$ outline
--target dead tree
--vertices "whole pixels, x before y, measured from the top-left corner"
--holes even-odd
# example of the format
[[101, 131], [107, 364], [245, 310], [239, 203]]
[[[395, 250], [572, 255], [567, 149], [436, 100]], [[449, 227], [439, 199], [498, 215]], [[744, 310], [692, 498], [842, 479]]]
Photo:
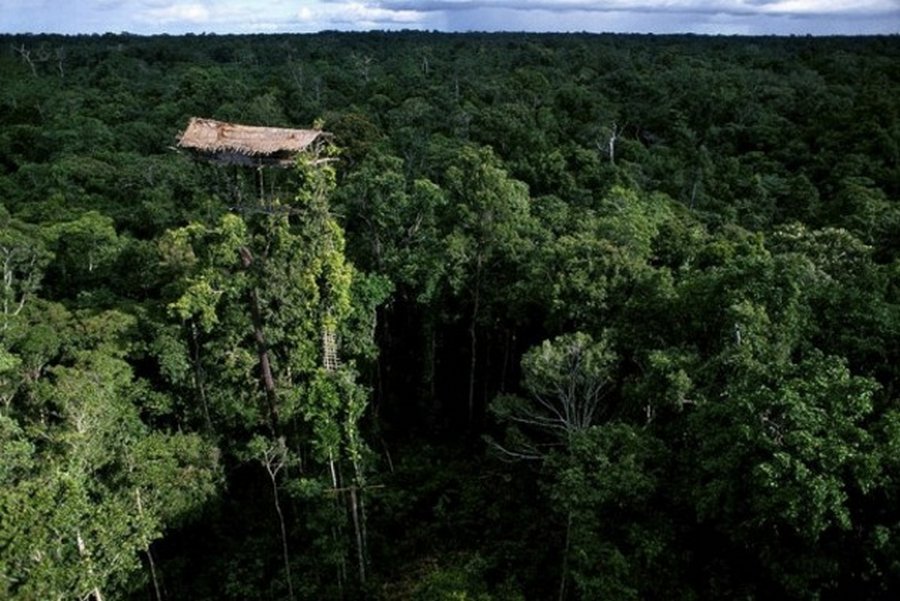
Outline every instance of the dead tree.
[[35, 64], [31, 56], [31, 50], [27, 49], [23, 43], [19, 48], [12, 46], [13, 51], [20, 56], [23, 62], [28, 65], [34, 77], [37, 77], [37, 73]]

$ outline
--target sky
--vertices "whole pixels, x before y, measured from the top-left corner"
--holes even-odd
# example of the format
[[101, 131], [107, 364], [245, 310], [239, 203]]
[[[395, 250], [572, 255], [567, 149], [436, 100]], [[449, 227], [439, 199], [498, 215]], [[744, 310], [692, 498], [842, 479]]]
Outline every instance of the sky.
[[0, 0], [0, 33], [85, 33], [128, 32], [137, 34], [313, 32], [325, 30], [387, 30], [408, 29], [450, 31], [520, 31], [678, 33], [737, 35], [819, 35], [900, 34], [900, 0], [265, 0]]

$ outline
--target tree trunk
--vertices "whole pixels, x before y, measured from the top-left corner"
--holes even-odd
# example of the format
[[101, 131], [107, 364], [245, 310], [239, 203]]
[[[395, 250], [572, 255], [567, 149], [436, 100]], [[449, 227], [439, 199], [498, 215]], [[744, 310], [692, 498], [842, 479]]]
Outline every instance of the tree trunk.
[[[155, 593], [156, 601], [162, 601], [162, 597], [155, 566], [155, 562], [150, 545], [150, 541], [145, 541], [147, 545], [146, 553], [151, 574], [151, 578]], [[142, 501], [139, 488], [135, 488], [135, 497], [138, 514], [141, 520], [143, 520], [143, 512]]]
[[568, 561], [570, 545], [570, 540], [572, 521], [572, 513], [570, 509], [567, 516], [567, 521], [563, 554], [563, 558], [561, 572], [560, 584], [558, 601], [564, 601], [566, 596], [567, 590], [566, 588], [568, 575]]
[[190, 324], [191, 338], [191, 350], [195, 387], [200, 397], [204, 415], [205, 425], [207, 432], [212, 432], [212, 425], [205, 388], [205, 377], [200, 360], [200, 345], [197, 336], [197, 332], [196, 323], [192, 320]]
[[[272, 434], [276, 435], [277, 413], [277, 401], [274, 380], [269, 359], [268, 350], [263, 328], [263, 323], [259, 306], [259, 296], [256, 287], [251, 289], [250, 305], [254, 339], [256, 344], [259, 360], [261, 380], [266, 394], [269, 424]], [[241, 247], [239, 251], [244, 269], [249, 269], [253, 262], [253, 257], [248, 247]]]
[[[338, 563], [336, 567], [336, 575], [338, 591], [338, 599], [345, 599], [344, 589], [345, 591], [346, 569], [343, 551], [340, 555]], [[332, 537], [336, 547], [340, 547], [340, 537], [336, 528], [332, 526]]]
[[[329, 457], [329, 469], [331, 477], [334, 494], [334, 503], [336, 511], [343, 509], [346, 513], [346, 506], [342, 506], [341, 478], [333, 457]], [[339, 562], [337, 566], [337, 583], [339, 591], [339, 598], [344, 599], [344, 584], [347, 578], [346, 571], [345, 554], [342, 549], [339, 556]], [[332, 537], [336, 548], [341, 549], [343, 545], [341, 542], [342, 535], [335, 526], [332, 526]]]
[[351, 509], [351, 515], [353, 523], [357, 550], [358, 572], [360, 584], [364, 585], [366, 581], [365, 554], [362, 528], [360, 516], [360, 509], [357, 497], [357, 486], [350, 486], [349, 494]]
[[155, 561], [150, 547], [148, 546], [146, 553], [151, 574], [152, 583], [153, 583], [156, 601], [162, 601], [162, 596], [155, 565]]
[[608, 139], [608, 153], [610, 161], [610, 165], [615, 163], [615, 147], [620, 131], [616, 123], [614, 123], [611, 129], [610, 135]]
[[493, 367], [492, 362], [492, 355], [494, 351], [494, 337], [489, 329], [488, 330], [485, 343], [482, 345], [483, 349], [483, 375], [481, 385], [482, 392], [480, 402], [480, 407], [486, 407], [489, 396], [491, 384], [491, 376]]
[[257, 182], [259, 193], [259, 200], [260, 206], [264, 204], [265, 193], [264, 184], [263, 168], [260, 166], [258, 166], [256, 171], [257, 175]]
[[[96, 579], [89, 553], [86, 544], [83, 539], [80, 532], [76, 532], [76, 541], [79, 554], [86, 564], [86, 569], [88, 576], [91, 581], [95, 581]], [[104, 601], [102, 593], [99, 587], [95, 585], [90, 592], [90, 596], [94, 598], [94, 601]]]
[[288, 541], [285, 522], [282, 510], [280, 505], [276, 477], [270, 470], [270, 478], [272, 483], [274, 504], [279, 521], [282, 541], [283, 559], [284, 563], [290, 601], [294, 601], [294, 595], [289, 553]]
[[475, 323], [475, 311], [473, 311], [472, 321], [469, 328], [470, 340], [470, 363], [469, 376], [467, 417], [469, 426], [473, 426], [474, 414], [474, 393], [475, 375], [477, 363], [477, 337]]
[[[379, 410], [384, 402], [385, 379], [390, 385], [391, 368], [390, 363], [392, 344], [388, 318], [388, 313], [386, 309], [380, 307], [375, 309], [375, 322], [371, 338], [378, 343], [379, 350], [375, 359], [375, 392], [372, 410], [375, 422], [379, 423]], [[377, 318], [381, 311], [381, 319]]]
[[35, 65], [31, 58], [31, 51], [26, 49], [23, 43], [19, 49], [13, 46], [13, 50], [20, 55], [22, 59], [29, 67], [32, 73], [32, 77], [37, 77], [37, 74]]
[[423, 351], [424, 355], [419, 386], [423, 399], [430, 403], [429, 419], [437, 420], [441, 413], [441, 405], [437, 395], [435, 380], [436, 376], [436, 364], [437, 336], [434, 316], [430, 311], [426, 311], [426, 316], [423, 324], [425, 337]]
[[506, 384], [508, 375], [509, 362], [512, 344], [514, 336], [509, 328], [505, 332], [504, 348], [499, 389], [500, 393], [505, 393], [507, 388]]
[[477, 336], [476, 327], [479, 314], [480, 304], [480, 297], [482, 262], [482, 258], [479, 254], [477, 261], [473, 305], [469, 330], [470, 340], [470, 366], [468, 394], [468, 425], [472, 428], [474, 420], [474, 395], [475, 379], [477, 363]]
[[279, 522], [285, 571], [290, 601], [294, 601], [294, 595], [292, 577], [290, 567], [290, 559], [285, 519], [281, 508], [277, 480], [277, 474], [287, 465], [286, 455], [287, 451], [283, 438], [278, 440], [277, 446], [266, 450], [262, 459], [262, 463], [268, 474], [272, 487], [274, 505]]

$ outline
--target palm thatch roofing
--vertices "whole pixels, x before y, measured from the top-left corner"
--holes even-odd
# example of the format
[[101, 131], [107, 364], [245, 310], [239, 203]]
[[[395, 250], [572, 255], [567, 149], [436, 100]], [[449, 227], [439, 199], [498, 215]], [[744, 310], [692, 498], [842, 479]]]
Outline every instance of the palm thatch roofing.
[[292, 163], [295, 156], [301, 152], [314, 149], [317, 143], [330, 134], [319, 130], [315, 130], [252, 126], [194, 117], [179, 138], [178, 147], [190, 151], [204, 159], [217, 163], [224, 164], [253, 166], [270, 165], [286, 166]]

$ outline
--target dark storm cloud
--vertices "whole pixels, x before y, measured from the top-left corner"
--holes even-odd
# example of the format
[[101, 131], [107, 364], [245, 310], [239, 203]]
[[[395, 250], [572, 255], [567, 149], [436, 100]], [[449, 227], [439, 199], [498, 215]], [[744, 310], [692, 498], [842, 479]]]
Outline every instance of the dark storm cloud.
[[331, 6], [363, 5], [369, 9], [420, 15], [422, 24], [436, 23], [438, 29], [495, 31], [508, 30], [539, 31], [601, 31], [667, 33], [780, 34], [888, 34], [900, 32], [900, 8], [896, 0], [557, 0], [327, 0]]
[[[372, 0], [361, 3], [369, 7], [395, 11], [410, 11], [422, 13], [489, 10], [506, 10], [520, 12], [539, 11], [559, 14], [576, 12], [595, 13], [627, 12], [648, 14], [665, 13], [748, 16], [849, 16], [898, 15], [898, 6], [895, 0], [685, 0], [441, 0]], [[348, 0], [327, 0], [334, 4], [349, 4]]]

